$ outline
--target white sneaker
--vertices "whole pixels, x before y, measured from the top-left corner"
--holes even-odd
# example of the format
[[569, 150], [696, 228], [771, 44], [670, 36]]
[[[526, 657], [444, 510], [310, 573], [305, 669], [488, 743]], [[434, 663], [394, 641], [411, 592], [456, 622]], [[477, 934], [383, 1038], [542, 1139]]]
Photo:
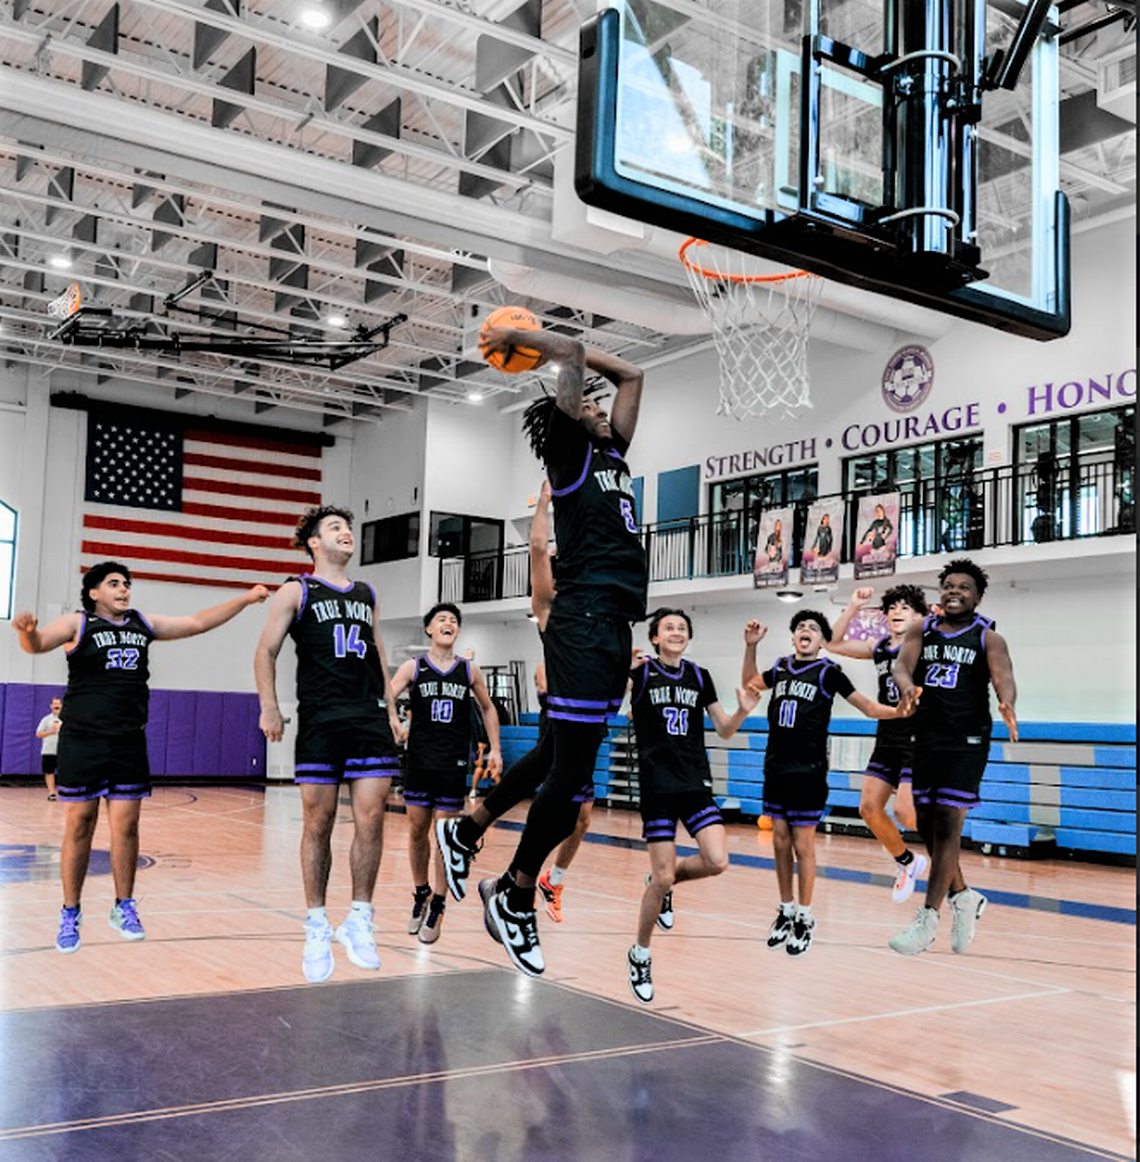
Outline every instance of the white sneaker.
[[813, 939], [816, 922], [814, 916], [806, 914], [801, 910], [797, 910], [792, 922], [792, 930], [785, 943], [785, 950], [788, 955], [799, 956], [805, 954], [809, 949]]
[[643, 960], [637, 959], [632, 947], [627, 954], [629, 981], [632, 992], [638, 1000], [644, 1003], [651, 1003], [654, 997], [654, 990], [651, 975], [651, 958], [647, 957]]
[[331, 926], [327, 921], [317, 920], [306, 920], [304, 927], [306, 939], [303, 951], [303, 969], [305, 977], [310, 983], [319, 983], [326, 980], [332, 975], [334, 967], [331, 945], [333, 934]]
[[896, 877], [892, 891], [892, 898], [894, 903], [902, 903], [909, 899], [915, 889], [917, 879], [924, 873], [930, 862], [925, 855], [915, 854], [910, 863], [904, 866], [898, 864]]
[[365, 911], [352, 910], [336, 931], [336, 938], [345, 948], [350, 961], [358, 967], [371, 970], [379, 969], [380, 961], [373, 934], [373, 909], [369, 908]]
[[968, 887], [956, 895], [948, 897], [952, 912], [951, 948], [954, 953], [963, 953], [974, 939], [977, 922], [984, 912], [988, 904], [987, 898], [978, 891]]
[[918, 909], [915, 919], [908, 928], [890, 939], [889, 945], [894, 951], [906, 956], [914, 956], [927, 950], [934, 942], [940, 918], [937, 910], [924, 905]]

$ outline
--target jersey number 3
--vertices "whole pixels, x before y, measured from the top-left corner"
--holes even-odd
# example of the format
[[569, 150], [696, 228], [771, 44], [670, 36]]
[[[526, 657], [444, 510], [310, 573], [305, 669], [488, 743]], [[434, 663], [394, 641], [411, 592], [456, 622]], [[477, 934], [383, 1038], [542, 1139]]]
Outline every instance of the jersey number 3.
[[334, 627], [334, 650], [336, 658], [345, 658], [349, 653], [353, 653], [359, 658], [363, 659], [367, 652], [366, 643], [360, 639], [360, 626], [354, 623], [347, 626], [342, 623], [337, 623]]

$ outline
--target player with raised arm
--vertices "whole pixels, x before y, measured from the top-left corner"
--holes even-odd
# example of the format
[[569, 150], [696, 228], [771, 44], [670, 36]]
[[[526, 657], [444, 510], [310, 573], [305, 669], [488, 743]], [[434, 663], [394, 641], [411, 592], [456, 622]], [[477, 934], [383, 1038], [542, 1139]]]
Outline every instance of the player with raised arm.
[[149, 649], [152, 642], [188, 638], [222, 626], [248, 606], [266, 600], [270, 591], [259, 584], [243, 595], [190, 616], [145, 615], [131, 606], [131, 575], [127, 565], [106, 560], [85, 572], [80, 593], [83, 612], [63, 614], [40, 629], [34, 613], [18, 613], [12, 623], [25, 653], [38, 654], [65, 646], [69, 678], [63, 701], [56, 776], [58, 797], [65, 805], [64, 835], [60, 855], [63, 901], [56, 947], [60, 953], [74, 953], [80, 948], [81, 900], [101, 799], [106, 799], [115, 900], [109, 923], [126, 940], [137, 941], [146, 938], [133, 894], [139, 849], [141, 800], [150, 797], [152, 788], [145, 733], [149, 703]]
[[[406, 688], [410, 690], [410, 726], [407, 736], [407, 765], [403, 796], [409, 821], [409, 857], [413, 882], [413, 907], [407, 930], [425, 944], [439, 939], [446, 901], [446, 882], [438, 850], [433, 861], [431, 838], [433, 819], [461, 814], [463, 808], [472, 726], [472, 700], [479, 706], [489, 741], [488, 768], [497, 777], [502, 767], [498, 716], [479, 666], [455, 655], [454, 649], [462, 624], [462, 612], [452, 603], [438, 603], [424, 615], [424, 630], [431, 640], [430, 649], [420, 657], [404, 662], [394, 675], [389, 695], [394, 705]], [[429, 882], [429, 866], [434, 873], [434, 885]]]
[[[894, 816], [908, 831], [916, 828], [911, 782], [914, 750], [914, 724], [912, 719], [882, 719], [878, 724], [874, 748], [865, 771], [858, 812], [896, 863], [896, 876], [892, 891], [893, 902], [902, 903], [913, 894], [916, 882], [929, 865], [926, 855], [912, 853], [885, 808], [893, 792], [895, 796]], [[875, 591], [869, 587], [857, 589], [833, 627], [831, 640], [824, 645], [828, 653], [874, 661], [878, 682], [878, 701], [896, 707], [900, 698], [891, 672], [907, 630], [913, 624], [920, 624], [929, 610], [921, 587], [903, 584], [887, 590], [881, 604], [890, 632], [875, 641], [844, 638], [851, 621], [870, 603]]]
[[988, 757], [992, 727], [989, 688], [992, 683], [1011, 740], [1017, 742], [1016, 687], [1008, 646], [989, 619], [976, 612], [988, 584], [987, 574], [969, 559], [951, 560], [940, 573], [940, 611], [908, 629], [892, 672], [903, 706], [916, 706], [913, 782], [919, 829], [932, 859], [925, 900], [911, 925], [888, 942], [902, 955], [915, 955], [928, 949], [935, 940], [943, 901], [949, 896], [952, 914], [951, 950], [962, 954], [974, 938], [977, 922], [988, 904], [985, 895], [967, 886], [960, 865], [961, 834], [967, 812], [980, 803], [979, 790]]
[[[530, 975], [540, 975], [545, 969], [534, 908], [535, 885], [546, 856], [574, 831], [580, 810], [574, 796], [592, 779], [597, 753], [605, 733], [608, 716], [620, 707], [625, 691], [632, 645], [631, 623], [645, 617], [647, 570], [637, 522], [632, 479], [624, 458], [636, 426], [643, 383], [642, 371], [618, 357], [584, 347], [579, 341], [553, 332], [491, 328], [482, 334], [483, 351], [504, 351], [521, 344], [559, 366], [556, 397], [536, 400], [526, 411], [523, 424], [534, 452], [543, 459], [551, 485], [558, 539], [557, 590], [543, 638], [555, 756], [550, 774], [534, 800], [513, 861], [514, 879], [506, 877], [484, 898], [487, 927], [502, 940], [514, 965]], [[471, 815], [459, 821], [441, 820], [436, 828], [452, 895], [462, 900], [471, 863], [480, 843], [481, 829]], [[616, 386], [611, 415], [584, 394], [586, 370], [597, 372]]]
[[[769, 733], [764, 768], [763, 810], [771, 819], [780, 907], [767, 939], [769, 949], [784, 945], [789, 955], [802, 955], [811, 947], [815, 926], [812, 905], [816, 873], [815, 832], [827, 806], [828, 732], [836, 693], [869, 718], [894, 718], [900, 713], [895, 707], [873, 701], [858, 691], [836, 663], [819, 655], [824, 643], [833, 637], [827, 618], [820, 612], [802, 609], [790, 619], [793, 654], [781, 657], [763, 673], [756, 666], [756, 646], [768, 631], [759, 621], [751, 620], [745, 626], [745, 647], [742, 680], [745, 687], [773, 691], [768, 706]], [[799, 906], [795, 903], [794, 872], [798, 872]]]
[[301, 862], [307, 909], [302, 967], [308, 982], [326, 981], [333, 971], [332, 941], [334, 934], [327, 915], [326, 894], [331, 865], [331, 839], [342, 781], [349, 784], [354, 831], [350, 852], [352, 903], [347, 917], [334, 933], [354, 965], [375, 970], [381, 966], [374, 939], [372, 898], [382, 853], [386, 803], [392, 779], [400, 767], [394, 738], [400, 729], [393, 700], [386, 704], [387, 662], [381, 637], [378, 599], [370, 583], [350, 581], [345, 570], [355, 550], [351, 511], [329, 505], [307, 509], [298, 522], [293, 542], [315, 562], [313, 574], [287, 579], [270, 602], [268, 619], [257, 648], [254, 667], [261, 707], [260, 727], [269, 741], [280, 741], [284, 725], [276, 690], [276, 660], [287, 635], [293, 639], [297, 656], [298, 730], [295, 747], [295, 780], [301, 789], [303, 819]]
[[[729, 867], [725, 825], [711, 792], [711, 773], [704, 741], [704, 717], [707, 712], [719, 737], [729, 739], [759, 702], [759, 694], [737, 690], [738, 708], [730, 715], [720, 705], [710, 673], [684, 657], [692, 636], [692, 621], [684, 610], [661, 608], [650, 615], [648, 637], [658, 656], [645, 658], [630, 674], [632, 685], [631, 712], [637, 739], [643, 835], [649, 851], [651, 872], [640, 903], [637, 940], [626, 955], [630, 986], [635, 998], [648, 1004], [654, 997], [649, 946], [654, 927], [660, 925], [663, 904], [676, 884], [722, 874]], [[676, 858], [676, 829], [680, 821], [698, 845], [698, 854]]]

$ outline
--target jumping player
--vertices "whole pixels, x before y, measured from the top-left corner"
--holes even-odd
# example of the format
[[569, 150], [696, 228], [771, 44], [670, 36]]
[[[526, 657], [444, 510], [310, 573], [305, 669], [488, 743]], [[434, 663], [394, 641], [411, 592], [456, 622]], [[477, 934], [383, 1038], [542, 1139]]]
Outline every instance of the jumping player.
[[[638, 529], [632, 480], [624, 458], [636, 425], [643, 382], [643, 372], [620, 358], [585, 348], [579, 341], [551, 332], [492, 328], [483, 334], [483, 352], [504, 351], [516, 343], [532, 348], [559, 367], [556, 398], [541, 398], [529, 406], [523, 422], [534, 452], [544, 460], [552, 489], [558, 537], [557, 591], [543, 638], [555, 758], [549, 775], [533, 802], [514, 859], [515, 878], [484, 897], [487, 927], [501, 938], [514, 965], [531, 976], [545, 971], [534, 906], [534, 888], [545, 857], [574, 830], [580, 808], [573, 798], [591, 778], [608, 717], [620, 706], [625, 690], [632, 645], [631, 622], [644, 618], [648, 571]], [[441, 820], [436, 827], [451, 893], [460, 900], [479, 840], [479, 827], [468, 818], [460, 821]], [[611, 415], [584, 394], [586, 369], [598, 372], [617, 387]]]
[[[639, 755], [640, 809], [652, 872], [641, 900], [636, 944], [626, 954], [630, 986], [636, 999], [648, 1004], [654, 997], [649, 946], [654, 926], [660, 926], [664, 901], [678, 883], [722, 874], [729, 865], [724, 823], [711, 792], [711, 773], [704, 743], [704, 716], [707, 712], [719, 737], [729, 739], [759, 702], [758, 693], [737, 690], [738, 708], [731, 716], [720, 706], [710, 673], [683, 656], [692, 638], [692, 622], [683, 610], [660, 608], [650, 615], [649, 641], [658, 651], [630, 673], [632, 688], [631, 710]], [[676, 829], [680, 820], [699, 848], [698, 855], [676, 857]]]
[[[896, 863], [896, 876], [892, 892], [893, 902], [902, 903], [912, 895], [917, 881], [930, 863], [925, 855], [912, 853], [885, 808], [892, 792], [895, 796], [894, 816], [908, 831], [916, 828], [911, 782], [914, 747], [914, 720], [883, 719], [878, 725], [874, 749], [865, 772], [859, 807], [859, 814]], [[901, 584], [885, 592], [881, 608], [888, 621], [889, 633], [876, 641], [843, 640], [850, 622], [871, 600], [875, 593], [871, 587], [857, 589], [833, 628], [832, 638], [824, 645], [829, 653], [874, 661], [878, 682], [878, 701], [896, 707], [900, 698], [891, 673], [908, 626], [921, 623], [929, 610], [921, 587]]]
[[149, 700], [149, 649], [151, 642], [188, 638], [222, 626], [248, 606], [266, 600], [269, 591], [259, 584], [241, 596], [188, 617], [146, 616], [131, 607], [131, 575], [127, 565], [107, 560], [89, 569], [83, 578], [80, 595], [84, 613], [66, 613], [40, 629], [34, 613], [18, 613], [12, 623], [24, 652], [39, 655], [64, 645], [68, 664], [68, 682], [63, 701], [56, 776], [58, 797], [65, 805], [65, 825], [60, 857], [64, 899], [56, 945], [60, 953], [75, 953], [80, 947], [81, 897], [102, 798], [107, 800], [112, 872], [116, 896], [109, 923], [124, 939], [136, 941], [146, 938], [133, 893], [138, 859], [141, 801], [152, 794], [145, 733]]
[[930, 854], [931, 867], [925, 901], [911, 925], [888, 942], [902, 955], [914, 955], [929, 949], [936, 936], [942, 904], [948, 893], [952, 912], [951, 950], [962, 954], [973, 940], [977, 922], [988, 904], [985, 896], [966, 885], [959, 862], [962, 828], [967, 812], [979, 803], [979, 791], [989, 751], [992, 722], [988, 689], [992, 682], [1011, 740], [1017, 742], [1016, 687], [1008, 646], [989, 619], [975, 612], [987, 588], [988, 574], [968, 559], [951, 560], [939, 574], [941, 612], [908, 629], [892, 673], [904, 707], [917, 705], [915, 724], [914, 792], [919, 830]]
[[[773, 691], [768, 707], [769, 731], [764, 770], [763, 810], [771, 819], [780, 908], [766, 940], [770, 949], [784, 945], [789, 955], [803, 955], [812, 943], [816, 923], [811, 909], [816, 875], [815, 832], [826, 808], [828, 760], [827, 742], [834, 697], [837, 693], [867, 717], [880, 719], [897, 717], [897, 708], [873, 701], [858, 691], [836, 663], [819, 656], [822, 645], [833, 637], [827, 618], [817, 611], [802, 610], [791, 619], [793, 655], [781, 657], [763, 673], [756, 669], [756, 646], [768, 630], [753, 619], [745, 625], [745, 652], [742, 678], [745, 687]], [[793, 869], [798, 870], [799, 906], [794, 902]]]
[[350, 787], [354, 832], [350, 853], [352, 900], [350, 912], [335, 934], [353, 964], [373, 971], [381, 966], [374, 939], [372, 897], [382, 853], [386, 799], [400, 763], [393, 736], [400, 729], [393, 702], [385, 703], [387, 663], [380, 633], [379, 604], [371, 584], [351, 581], [345, 571], [355, 549], [351, 512], [331, 505], [308, 509], [298, 521], [293, 544], [307, 551], [315, 564], [312, 575], [287, 579], [271, 600], [267, 622], [255, 654], [255, 673], [261, 706], [260, 728], [270, 741], [280, 741], [284, 726], [276, 691], [276, 660], [286, 636], [292, 637], [297, 653], [298, 732], [296, 742], [295, 782], [301, 787], [303, 818], [301, 861], [307, 909], [302, 967], [306, 979], [316, 984], [333, 974], [332, 929], [327, 917], [326, 894], [331, 864], [331, 838], [342, 780]]
[[[393, 677], [390, 694], [393, 703], [410, 687], [410, 727], [407, 737], [407, 765], [403, 796], [409, 821], [409, 855], [414, 891], [408, 931], [423, 943], [433, 943], [439, 938], [446, 900], [446, 882], [438, 851], [432, 861], [431, 832], [433, 819], [460, 814], [463, 808], [471, 733], [471, 699], [479, 705], [489, 741], [488, 768], [495, 777], [502, 769], [498, 716], [479, 667], [453, 653], [462, 623], [462, 612], [452, 603], [438, 603], [424, 615], [424, 628], [432, 643], [426, 654], [402, 664]], [[429, 865], [433, 862], [434, 886], [429, 883]]]

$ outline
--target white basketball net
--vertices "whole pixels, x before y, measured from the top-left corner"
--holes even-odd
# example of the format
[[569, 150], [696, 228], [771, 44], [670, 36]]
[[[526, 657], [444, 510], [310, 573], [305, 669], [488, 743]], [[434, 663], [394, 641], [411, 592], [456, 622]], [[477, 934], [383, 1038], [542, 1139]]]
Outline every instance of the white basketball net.
[[756, 275], [756, 260], [746, 253], [692, 239], [680, 251], [694, 295], [711, 322], [719, 361], [720, 397], [718, 412], [740, 420], [759, 415], [794, 418], [811, 405], [807, 362], [808, 333], [824, 280], [801, 271], [776, 276]]

